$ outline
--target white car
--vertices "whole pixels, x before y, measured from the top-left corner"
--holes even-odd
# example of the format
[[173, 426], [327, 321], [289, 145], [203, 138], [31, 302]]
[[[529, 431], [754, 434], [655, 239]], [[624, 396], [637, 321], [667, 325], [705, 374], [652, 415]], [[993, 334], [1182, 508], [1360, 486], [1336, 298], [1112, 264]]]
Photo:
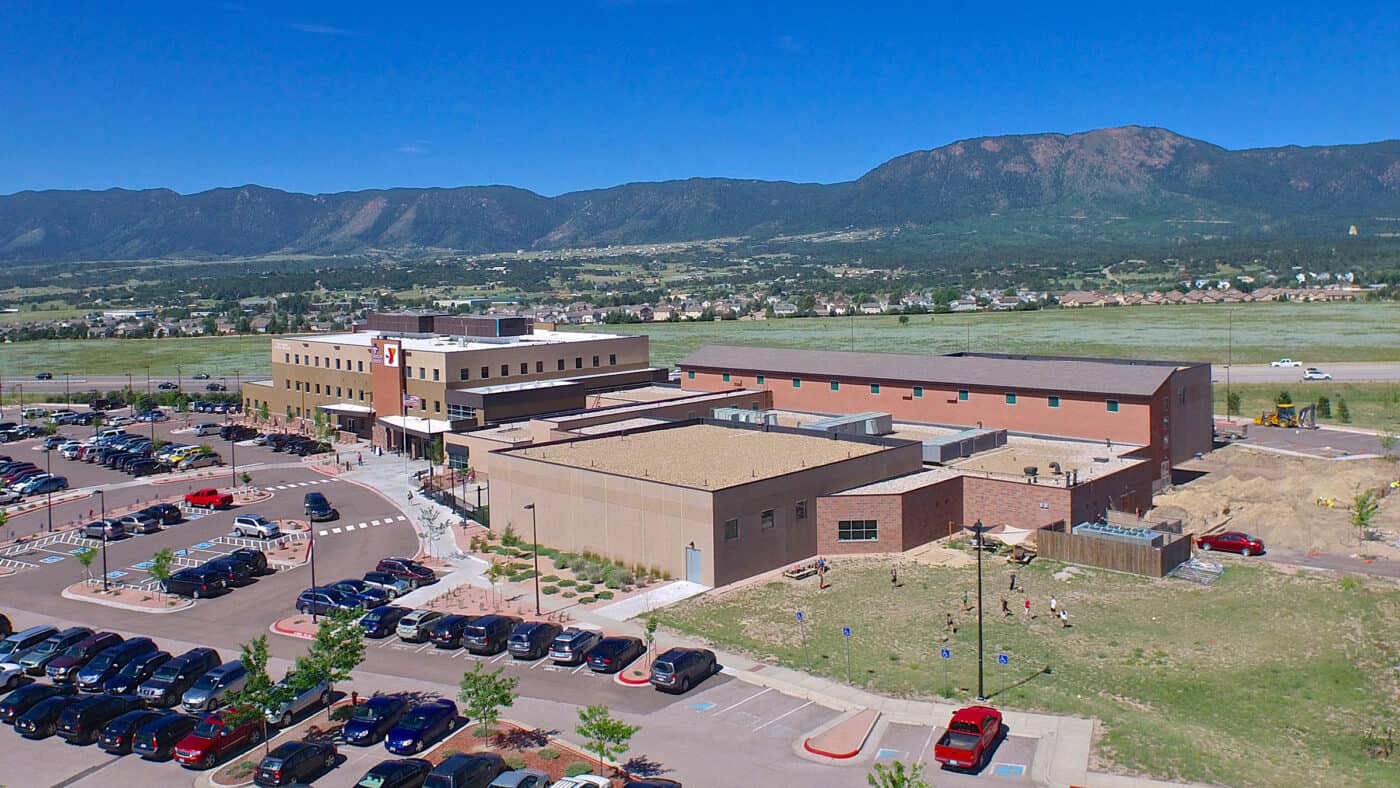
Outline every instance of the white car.
[[1282, 359], [1271, 362], [1271, 367], [1276, 368], [1300, 368], [1303, 366], [1301, 362], [1293, 360], [1289, 358], [1284, 358]]
[[609, 788], [611, 781], [607, 778], [602, 777], [590, 774], [584, 774], [571, 777], [567, 777], [551, 784], [551, 788]]
[[281, 535], [280, 529], [277, 523], [259, 515], [240, 515], [235, 517], [233, 531], [236, 536], [250, 538], [274, 539]]
[[1311, 381], [1332, 380], [1332, 376], [1328, 373], [1316, 368], [1308, 368], [1303, 374], [1302, 379], [1306, 381]]
[[116, 427], [129, 425], [135, 423], [135, 419], [129, 416], [124, 415], [111, 418], [111, 419], [106, 422], [109, 426]]
[[24, 670], [21, 664], [10, 662], [0, 663], [0, 688], [7, 691], [17, 686], [21, 678], [24, 674]]

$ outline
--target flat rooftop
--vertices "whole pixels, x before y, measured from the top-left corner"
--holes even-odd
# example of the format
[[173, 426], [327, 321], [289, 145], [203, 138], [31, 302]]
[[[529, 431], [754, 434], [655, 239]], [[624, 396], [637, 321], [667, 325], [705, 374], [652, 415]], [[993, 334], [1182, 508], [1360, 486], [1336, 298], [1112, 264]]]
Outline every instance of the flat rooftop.
[[884, 446], [815, 435], [802, 435], [699, 424], [535, 446], [508, 451], [511, 455], [568, 467], [586, 468], [612, 474], [703, 490], [718, 490], [886, 450]]
[[692, 391], [686, 391], [676, 386], [649, 385], [635, 388], [604, 392], [594, 395], [600, 404], [594, 407], [608, 407], [625, 404], [650, 403], [679, 399], [690, 397], [698, 392]]
[[556, 344], [621, 338], [621, 335], [609, 334], [537, 330], [530, 334], [495, 338], [448, 335], [406, 335], [384, 331], [368, 331], [328, 334], [296, 335], [277, 338], [286, 341], [312, 342], [324, 344], [369, 347], [372, 339], [383, 337], [400, 341], [405, 350], [412, 351], [441, 352], [455, 352]]

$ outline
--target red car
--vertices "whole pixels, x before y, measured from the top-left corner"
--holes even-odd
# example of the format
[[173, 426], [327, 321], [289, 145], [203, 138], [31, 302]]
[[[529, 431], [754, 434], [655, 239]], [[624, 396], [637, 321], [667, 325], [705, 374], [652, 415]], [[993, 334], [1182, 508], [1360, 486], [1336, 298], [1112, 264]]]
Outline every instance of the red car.
[[231, 507], [233, 503], [233, 495], [226, 493], [221, 493], [215, 488], [206, 488], [189, 493], [184, 497], [185, 503], [193, 507], [223, 509]]
[[975, 771], [984, 765], [1003, 730], [1002, 714], [994, 708], [986, 706], [970, 706], [955, 711], [944, 733], [935, 745], [935, 759], [945, 767]]
[[1237, 553], [1243, 556], [1259, 555], [1265, 551], [1264, 543], [1259, 539], [1243, 532], [1233, 531], [1222, 532], [1222, 533], [1203, 536], [1196, 538], [1197, 547], [1203, 551], [1218, 550]]
[[216, 714], [207, 716], [194, 727], [193, 731], [178, 742], [174, 750], [174, 758], [185, 767], [200, 769], [209, 769], [227, 755], [248, 746], [257, 745], [262, 739], [262, 715], [258, 715], [235, 726], [226, 725], [221, 716]]

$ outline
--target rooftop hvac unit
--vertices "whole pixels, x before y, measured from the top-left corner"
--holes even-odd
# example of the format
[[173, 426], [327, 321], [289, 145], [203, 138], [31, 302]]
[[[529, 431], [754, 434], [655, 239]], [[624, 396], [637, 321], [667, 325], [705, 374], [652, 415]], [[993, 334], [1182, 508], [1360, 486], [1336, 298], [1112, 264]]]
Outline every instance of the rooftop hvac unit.
[[721, 407], [712, 409], [712, 418], [722, 421], [773, 426], [777, 425], [777, 414], [772, 411], [759, 411], [745, 408], [729, 407]]
[[893, 433], [892, 418], [891, 414], [878, 412], [861, 413], [839, 416], [819, 420], [800, 425], [803, 429], [832, 434], [878, 436]]

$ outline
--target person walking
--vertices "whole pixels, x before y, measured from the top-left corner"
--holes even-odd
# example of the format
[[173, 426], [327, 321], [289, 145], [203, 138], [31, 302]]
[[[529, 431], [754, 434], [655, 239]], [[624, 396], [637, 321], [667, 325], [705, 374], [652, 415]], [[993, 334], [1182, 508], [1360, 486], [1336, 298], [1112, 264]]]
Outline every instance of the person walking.
[[1059, 617], [1062, 624], [1062, 628], [1067, 628], [1070, 626], [1069, 621], [1069, 617], [1066, 609], [1061, 609], [1059, 613]]
[[1049, 600], [1049, 606], [1052, 616], [1057, 613], [1057, 600], [1053, 594], [1052, 594]]
[[897, 567], [892, 567], [890, 572], [890, 576], [891, 588], [896, 588], [898, 585]]
[[1017, 576], [1015, 571], [1010, 572], [1010, 579], [1009, 590], [1014, 592], [1016, 589], [1016, 582]]
[[358, 465], [362, 467], [364, 465], [363, 460], [363, 453], [358, 451], [357, 456], [357, 461]]
[[955, 624], [954, 615], [949, 611], [946, 615], [945, 631], [952, 633], [956, 633], [957, 629]]
[[1024, 602], [1024, 619], [1029, 622], [1032, 617], [1032, 608], [1030, 599], [1027, 595]]
[[1001, 609], [1005, 617], [1009, 617], [1013, 615], [1009, 608], [1008, 602], [1004, 596], [1001, 600]]
[[965, 591], [963, 595], [963, 610], [966, 611], [971, 609], [971, 604], [969, 598], [969, 592]]

